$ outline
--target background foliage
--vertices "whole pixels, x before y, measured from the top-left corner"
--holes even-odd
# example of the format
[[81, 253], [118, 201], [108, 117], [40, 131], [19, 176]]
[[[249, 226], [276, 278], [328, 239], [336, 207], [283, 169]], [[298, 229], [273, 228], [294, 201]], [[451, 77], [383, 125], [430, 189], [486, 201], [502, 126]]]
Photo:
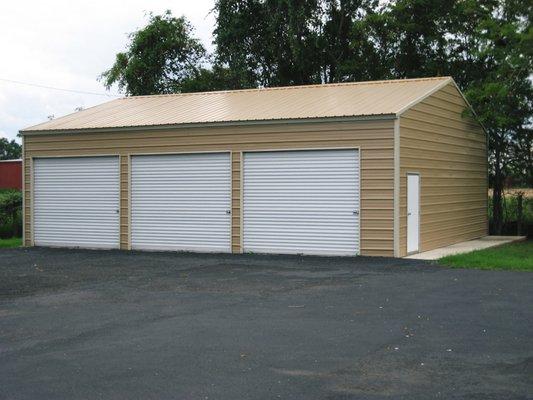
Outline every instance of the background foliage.
[[130, 43], [127, 52], [117, 53], [115, 64], [108, 70], [103, 73], [100, 78], [107, 88], [116, 83], [129, 94], [136, 95], [173, 93], [182, 91], [183, 82], [198, 77], [202, 63], [206, 62], [207, 53], [204, 47], [198, 39], [192, 37], [192, 27], [184, 17], [174, 18], [168, 10], [165, 14], [159, 16], [150, 14], [148, 26], [130, 34]]
[[4, 160], [17, 159], [21, 158], [21, 151], [22, 149], [20, 145], [14, 140], [9, 141], [8, 139], [4, 138], [0, 138], [0, 160]]
[[0, 189], [0, 239], [20, 236], [22, 229], [22, 195], [20, 191], [16, 190], [4, 190]]

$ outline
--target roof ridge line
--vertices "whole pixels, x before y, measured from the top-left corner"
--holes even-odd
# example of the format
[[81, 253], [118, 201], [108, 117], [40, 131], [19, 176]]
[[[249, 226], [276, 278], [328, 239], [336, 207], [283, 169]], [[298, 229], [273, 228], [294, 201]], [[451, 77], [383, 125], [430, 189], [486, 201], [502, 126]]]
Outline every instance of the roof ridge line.
[[209, 95], [233, 93], [270, 91], [281, 90], [292, 90], [310, 88], [321, 88], [326, 87], [349, 86], [368, 85], [385, 84], [426, 81], [435, 80], [445, 80], [451, 78], [451, 76], [434, 76], [436, 77], [413, 78], [408, 78], [390, 79], [370, 81], [342, 82], [330, 83], [312, 84], [300, 85], [257, 88], [236, 89], [211, 91], [180, 93], [156, 94], [132, 96], [125, 96], [117, 100], [126, 100], [142, 98], [159, 97], [180, 97], [200, 95]]

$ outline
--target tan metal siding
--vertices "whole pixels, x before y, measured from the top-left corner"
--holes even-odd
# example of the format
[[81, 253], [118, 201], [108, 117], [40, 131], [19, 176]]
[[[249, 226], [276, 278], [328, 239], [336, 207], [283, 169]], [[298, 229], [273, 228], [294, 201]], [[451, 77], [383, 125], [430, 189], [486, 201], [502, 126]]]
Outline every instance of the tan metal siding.
[[403, 114], [400, 119], [400, 256], [405, 256], [407, 251], [407, 197], [406, 192], [407, 172], [419, 172], [421, 185], [420, 251], [425, 251], [462, 241], [482, 236], [487, 234], [487, 165], [485, 133], [477, 122], [470, 118], [462, 115], [467, 105], [460, 93], [453, 84], [449, 84], [433, 94]]
[[26, 183], [25, 188], [26, 204], [25, 225], [26, 245], [31, 245], [30, 196], [31, 191], [29, 161], [33, 157], [103, 154], [110, 155], [117, 154], [121, 156], [121, 248], [128, 248], [129, 236], [129, 201], [129, 171], [128, 156], [135, 154], [148, 154], [214, 151], [232, 151], [232, 251], [241, 252], [241, 184], [242, 152], [248, 150], [360, 148], [361, 152], [361, 255], [393, 256], [393, 120], [372, 121], [284, 124], [191, 128], [181, 128], [162, 130], [105, 133], [37, 135], [25, 135]]

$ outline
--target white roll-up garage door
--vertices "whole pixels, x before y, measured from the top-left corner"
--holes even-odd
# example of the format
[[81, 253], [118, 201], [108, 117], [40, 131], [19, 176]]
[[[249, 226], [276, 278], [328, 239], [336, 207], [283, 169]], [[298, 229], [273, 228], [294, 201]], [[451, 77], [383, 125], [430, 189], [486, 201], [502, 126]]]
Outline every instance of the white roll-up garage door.
[[33, 160], [34, 190], [33, 196], [34, 202], [33, 209], [34, 241], [35, 245], [93, 248], [119, 248], [119, 168], [118, 157], [69, 157], [67, 158], [37, 158]]
[[309, 151], [250, 152], [244, 154], [244, 251], [249, 252], [332, 255], [354, 255], [359, 253], [359, 154], [357, 150], [321, 150]]
[[228, 253], [231, 249], [231, 170], [229, 153], [133, 156], [131, 168], [131, 243], [133, 249], [164, 250], [217, 251]]

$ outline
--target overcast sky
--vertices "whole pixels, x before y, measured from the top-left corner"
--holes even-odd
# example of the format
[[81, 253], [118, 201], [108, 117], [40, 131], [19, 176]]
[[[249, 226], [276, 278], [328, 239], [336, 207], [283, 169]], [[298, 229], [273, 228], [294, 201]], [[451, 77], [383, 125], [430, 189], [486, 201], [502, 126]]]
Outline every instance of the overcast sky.
[[2, 80], [21, 81], [45, 86], [99, 93], [117, 93], [116, 88], [108, 92], [97, 79], [98, 75], [113, 64], [116, 53], [125, 49], [128, 41], [127, 34], [145, 25], [147, 12], [161, 13], [170, 8], [175, 16], [185, 15], [196, 29], [196, 34], [208, 49], [212, 49], [212, 33], [214, 26], [214, 15], [210, 13], [214, 0], [93, 0], [86, 2], [67, 0], [18, 0], [2, 2], [0, 20], [0, 137], [15, 138], [20, 129], [45, 121], [50, 114], [57, 117], [73, 112], [76, 107], [87, 107], [110, 100], [111, 97], [65, 92], [11, 83]]

